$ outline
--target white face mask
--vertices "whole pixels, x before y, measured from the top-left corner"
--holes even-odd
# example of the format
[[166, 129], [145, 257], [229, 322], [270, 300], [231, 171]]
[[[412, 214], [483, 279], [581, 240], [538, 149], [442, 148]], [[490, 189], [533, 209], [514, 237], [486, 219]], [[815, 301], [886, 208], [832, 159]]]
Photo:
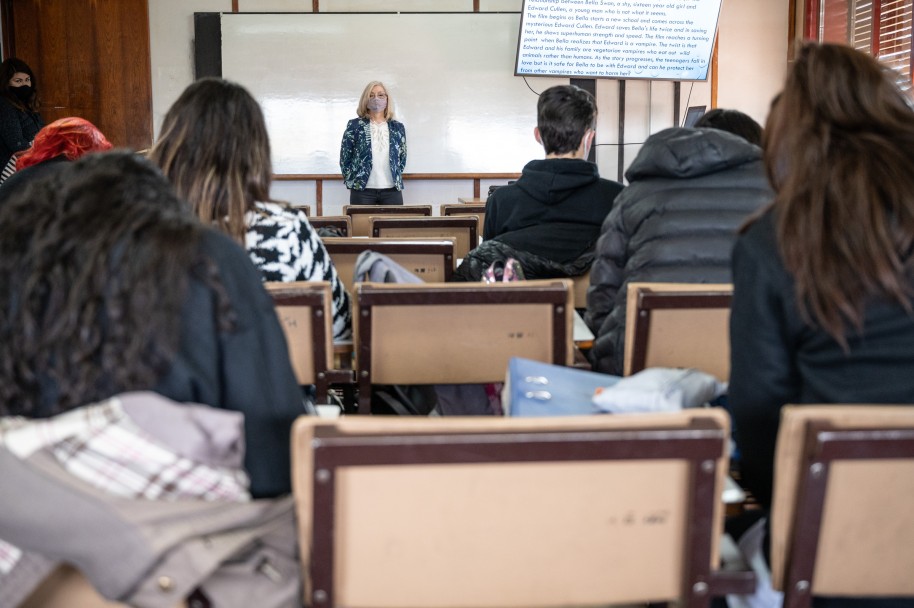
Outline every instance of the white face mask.
[[370, 98], [367, 105], [368, 109], [374, 112], [379, 112], [384, 110], [387, 106], [387, 99], [375, 97], [376, 98]]

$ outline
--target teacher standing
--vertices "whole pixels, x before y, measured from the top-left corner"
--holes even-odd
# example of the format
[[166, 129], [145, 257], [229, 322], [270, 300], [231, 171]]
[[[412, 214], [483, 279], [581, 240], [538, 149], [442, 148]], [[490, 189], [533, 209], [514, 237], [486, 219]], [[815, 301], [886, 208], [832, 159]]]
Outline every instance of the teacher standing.
[[364, 89], [357, 108], [358, 118], [350, 120], [343, 135], [340, 156], [340, 165], [345, 185], [350, 191], [350, 204], [383, 205], [403, 205], [402, 177], [406, 162], [407, 152], [405, 128], [403, 124], [395, 120], [391, 102], [387, 89], [381, 82], [372, 81]]

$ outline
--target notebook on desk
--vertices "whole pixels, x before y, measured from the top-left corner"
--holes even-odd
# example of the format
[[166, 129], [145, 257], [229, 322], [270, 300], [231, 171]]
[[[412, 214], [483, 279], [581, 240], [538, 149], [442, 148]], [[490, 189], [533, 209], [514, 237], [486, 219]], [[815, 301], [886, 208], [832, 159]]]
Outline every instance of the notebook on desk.
[[504, 388], [502, 394], [502, 406], [507, 416], [565, 416], [604, 413], [592, 403], [592, 396], [597, 388], [611, 386], [618, 381], [620, 377], [514, 357], [509, 360]]
[[[564, 416], [602, 414], [606, 413], [593, 404], [592, 399], [595, 389], [612, 386], [619, 381], [620, 377], [514, 357], [509, 360], [502, 396], [502, 404], [505, 415], [523, 417]], [[745, 491], [728, 476], [722, 494], [722, 500], [726, 503], [740, 503], [746, 500]]]

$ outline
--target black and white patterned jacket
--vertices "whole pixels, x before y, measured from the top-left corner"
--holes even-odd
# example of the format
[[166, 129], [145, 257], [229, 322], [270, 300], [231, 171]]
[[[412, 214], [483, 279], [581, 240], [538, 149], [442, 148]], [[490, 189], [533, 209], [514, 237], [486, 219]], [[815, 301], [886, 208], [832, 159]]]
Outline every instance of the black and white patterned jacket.
[[246, 218], [248, 227], [245, 242], [246, 248], [253, 263], [260, 269], [264, 281], [290, 282], [295, 281], [327, 281], [331, 283], [333, 303], [333, 330], [335, 339], [348, 338], [351, 334], [350, 298], [339, 278], [326, 250], [303, 211], [275, 202], [257, 202], [255, 211], [249, 212]]

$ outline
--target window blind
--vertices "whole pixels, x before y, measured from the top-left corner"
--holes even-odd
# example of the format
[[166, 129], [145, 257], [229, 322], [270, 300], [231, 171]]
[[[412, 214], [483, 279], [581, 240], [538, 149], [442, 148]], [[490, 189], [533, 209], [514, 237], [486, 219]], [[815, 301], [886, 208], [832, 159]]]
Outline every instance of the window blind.
[[814, 32], [817, 39], [823, 42], [843, 42], [874, 56], [896, 72], [898, 85], [904, 90], [911, 91], [912, 84], [912, 0], [807, 0], [807, 14], [819, 18], [810, 33]]

